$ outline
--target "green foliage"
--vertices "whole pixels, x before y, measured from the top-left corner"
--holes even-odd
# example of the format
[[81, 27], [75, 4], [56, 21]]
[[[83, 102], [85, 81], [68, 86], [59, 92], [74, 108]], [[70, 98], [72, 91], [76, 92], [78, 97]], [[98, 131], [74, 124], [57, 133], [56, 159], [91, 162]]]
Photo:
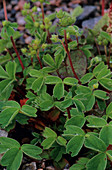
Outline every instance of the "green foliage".
[[23, 152], [24, 153], [29, 156], [36, 159], [40, 160], [42, 158], [38, 155], [42, 153], [42, 149], [36, 146], [28, 144], [23, 144], [20, 148], [20, 144], [15, 140], [10, 138], [2, 137], [0, 137], [0, 151], [1, 153], [5, 153], [2, 158], [1, 161], [1, 165], [3, 166], [7, 166], [7, 169], [10, 170], [14, 170], [12, 169], [18, 170], [21, 164], [23, 156]]
[[[1, 165], [7, 167], [7, 170], [19, 170], [24, 154], [33, 159], [40, 160], [44, 158], [49, 160], [52, 159], [52, 162], [57, 169], [64, 169], [66, 162], [71, 161], [71, 157], [73, 157], [75, 163], [68, 169], [73, 170], [105, 170], [112, 159], [112, 151], [111, 147], [112, 143], [112, 107], [111, 96], [112, 86], [111, 59], [112, 61], [111, 50], [112, 40], [111, 36], [106, 29], [105, 25], [106, 23], [108, 28], [108, 18], [106, 14], [92, 30], [88, 30], [88, 36], [86, 37], [79, 27], [75, 25], [76, 17], [83, 13], [83, 10], [81, 6], [76, 7], [70, 14], [61, 10], [48, 16], [43, 14], [43, 3], [49, 4], [49, 2], [45, 0], [39, 0], [42, 10], [42, 13], [36, 14], [38, 8], [34, 5], [31, 10], [30, 3], [25, 3], [22, 12], [26, 20], [25, 28], [28, 29], [29, 33], [32, 38], [32, 42], [21, 49], [22, 54], [19, 57], [19, 51], [21, 47], [16, 47], [14, 40], [20, 37], [20, 33], [16, 30], [18, 26], [16, 23], [12, 23], [8, 21], [3, 21], [3, 27], [1, 32], [0, 47], [0, 52], [3, 53], [0, 57], [0, 127], [8, 131], [14, 129], [16, 133], [16, 122], [23, 128], [27, 124], [26, 129], [27, 127], [32, 134], [31, 142], [30, 140], [28, 144], [19, 145], [24, 141], [19, 142], [13, 139], [4, 137], [0, 137], [0, 153], [4, 154], [1, 159]], [[52, 24], [55, 18], [58, 18], [58, 23], [55, 25]], [[32, 0], [32, 2], [37, 2], [38, 0]], [[14, 47], [14, 51], [10, 48]]]

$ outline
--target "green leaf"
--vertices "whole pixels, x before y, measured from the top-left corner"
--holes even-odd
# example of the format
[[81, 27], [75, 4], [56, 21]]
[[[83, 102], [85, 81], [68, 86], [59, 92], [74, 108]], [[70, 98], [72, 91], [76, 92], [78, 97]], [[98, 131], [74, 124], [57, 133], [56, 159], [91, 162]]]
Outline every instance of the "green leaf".
[[97, 79], [100, 80], [101, 78], [105, 78], [110, 75], [111, 75], [111, 71], [109, 70], [107, 65], [100, 71], [99, 72], [97, 76]]
[[103, 100], [97, 98], [96, 100], [99, 108], [101, 111], [104, 111], [106, 107], [106, 102]]
[[65, 123], [65, 127], [69, 125], [74, 125], [75, 126], [82, 127], [84, 125], [85, 121], [84, 117], [81, 115], [76, 115], [78, 116], [73, 116], [71, 119], [67, 120], [66, 125]]
[[74, 137], [74, 135], [83, 135], [83, 137], [85, 133], [84, 132], [80, 127], [72, 125], [68, 125], [66, 126], [66, 130], [64, 130], [64, 132], [63, 136], [69, 137], [71, 137], [69, 138]]
[[72, 86], [78, 84], [78, 80], [74, 78], [68, 77], [64, 79], [63, 83], [67, 85], [71, 85]]
[[15, 116], [16, 121], [20, 123], [21, 125], [28, 124], [28, 120], [29, 120], [28, 116], [26, 116], [22, 114], [18, 113], [20, 114], [17, 114], [16, 118]]
[[87, 170], [105, 170], [107, 163], [107, 158], [105, 153], [100, 153], [98, 154], [88, 161], [87, 166]]
[[29, 144], [23, 144], [21, 148], [22, 151], [27, 155], [32, 158], [39, 160], [41, 160], [41, 157], [38, 155], [42, 153], [42, 149], [40, 147]]
[[59, 54], [60, 55], [56, 55], [55, 58], [56, 68], [59, 69], [61, 65], [63, 60], [63, 56]]
[[19, 103], [15, 102], [17, 101], [9, 100], [11, 101], [7, 101], [4, 107], [5, 108], [12, 108], [12, 107], [20, 109], [20, 107]]
[[4, 70], [2, 66], [0, 64], [0, 78], [9, 78], [9, 77], [8, 73]]
[[88, 158], [83, 157], [79, 158], [79, 160], [75, 163], [77, 164], [72, 165], [72, 168], [71, 166], [69, 170], [84, 170], [86, 167], [86, 165], [89, 160]]
[[16, 63], [14, 62], [9, 61], [6, 65], [6, 70], [8, 73], [11, 79], [15, 79], [16, 67]]
[[82, 83], [83, 84], [85, 84], [90, 81], [93, 77], [94, 76], [93, 73], [88, 73], [84, 75], [80, 80]]
[[45, 84], [52, 84], [61, 83], [62, 81], [59, 77], [53, 76], [47, 76], [45, 80]]
[[110, 97], [106, 95], [108, 94], [104, 91], [100, 90], [95, 90], [93, 93], [94, 96], [100, 99], [108, 100], [109, 98]]
[[112, 79], [107, 78], [103, 78], [99, 80], [99, 83], [105, 88], [111, 91], [112, 91]]
[[1, 160], [1, 165], [3, 166], [7, 166], [7, 170], [18, 170], [20, 166], [22, 161], [23, 155], [22, 151], [16, 148], [12, 148], [6, 152], [3, 156]]
[[92, 109], [95, 103], [95, 97], [91, 94], [81, 94], [74, 97], [77, 99], [78, 99], [84, 104], [86, 111], [88, 111]]
[[112, 150], [107, 150], [106, 153], [110, 160], [112, 161]]
[[46, 55], [44, 55], [43, 59], [45, 63], [47, 63], [49, 66], [54, 67], [55, 67], [55, 64], [53, 58], [48, 54]]
[[9, 147], [6, 145], [4, 145], [0, 144], [0, 154], [5, 153], [8, 149], [9, 151]]
[[44, 148], [44, 149], [48, 149], [52, 146], [56, 139], [55, 137], [50, 137], [46, 139], [41, 143], [41, 146], [45, 147]]
[[46, 100], [43, 102], [39, 104], [41, 105], [39, 105], [41, 110], [43, 111], [47, 111], [51, 109], [54, 105], [53, 101], [51, 100]]
[[90, 116], [92, 115], [86, 117], [86, 118], [89, 123], [90, 124], [87, 124], [88, 127], [97, 128], [99, 128], [105, 126], [107, 124], [106, 120], [100, 117], [101, 118], [94, 116]]
[[100, 151], [101, 152], [105, 152], [107, 148], [104, 142], [102, 142], [104, 141], [99, 138], [91, 134], [87, 134], [86, 136], [85, 143], [84, 143], [86, 147], [99, 152]]
[[100, 64], [99, 64], [94, 68], [93, 73], [96, 77], [97, 76], [101, 70], [105, 67], [104, 62], [100, 62]]
[[85, 93], [89, 94], [87, 93], [91, 94], [92, 92], [90, 88], [85, 86], [80, 85], [80, 87], [79, 85], [76, 91], [76, 94], [87, 94]]
[[2, 93], [6, 91], [9, 86], [10, 86], [13, 81], [10, 79], [5, 79], [7, 80], [2, 80], [0, 83], [0, 93]]
[[60, 146], [59, 147], [55, 147], [50, 153], [50, 157], [57, 162], [59, 162], [61, 160], [62, 156], [62, 155], [66, 153], [66, 151], [65, 147], [61, 146], [63, 147]]
[[67, 153], [72, 152], [71, 156], [73, 157], [77, 155], [81, 149], [83, 145], [85, 139], [84, 136], [78, 135], [74, 136], [68, 143], [66, 149], [67, 147]]
[[110, 118], [112, 119], [112, 102], [111, 102], [106, 109], [106, 115]]
[[85, 107], [83, 103], [79, 100], [75, 99], [75, 96], [73, 99], [73, 103], [74, 103], [79, 112], [81, 112], [85, 110]]
[[31, 75], [29, 76], [35, 77], [39, 77], [44, 75], [40, 72], [40, 71], [35, 69], [31, 69], [29, 73]]
[[88, 60], [92, 55], [91, 51], [86, 49], [82, 49], [82, 50], [87, 58]]
[[[9, 61], [10, 61], [11, 57], [8, 53], [4, 56], [5, 55], [1, 55], [0, 58], [0, 63], [1, 65]], [[0, 53], [1, 51], [1, 47], [0, 48]], [[1, 46], [1, 43], [0, 45]], [[2, 49], [3, 51], [3, 48]]]
[[12, 108], [7, 108], [2, 111], [0, 115], [0, 125], [1, 123], [3, 127], [7, 127], [12, 121], [18, 113], [19, 111], [19, 109], [14, 107], [10, 107]]
[[5, 137], [0, 137], [0, 142], [2, 145], [6, 145], [6, 147], [10, 148], [8, 149], [15, 147], [13, 148], [18, 148], [19, 150], [20, 146], [19, 142], [11, 138]]
[[18, 24], [15, 22], [11, 23], [10, 22], [10, 26], [14, 28], [18, 28]]
[[43, 136], [47, 138], [52, 137], [56, 138], [57, 136], [57, 134], [51, 129], [47, 127], [46, 127], [44, 131]]
[[108, 125], [104, 126], [101, 130], [99, 135], [100, 139], [101, 139], [105, 142], [106, 146], [109, 146], [107, 145], [112, 144], [112, 126], [111, 125]]
[[71, 104], [72, 106], [72, 99], [70, 98], [66, 99], [63, 101], [59, 103], [61, 103], [60, 107], [64, 109], [70, 106]]
[[27, 116], [32, 117], [37, 117], [36, 113], [37, 111], [37, 109], [31, 106], [27, 105], [23, 105], [21, 111], [21, 113]]
[[102, 37], [106, 39], [110, 42], [111, 42], [111, 37], [107, 32], [101, 31], [100, 34]]
[[43, 84], [44, 80], [44, 78], [42, 77], [40, 77], [34, 81], [32, 85], [32, 89], [36, 92], [38, 92], [41, 88]]
[[62, 83], [57, 83], [54, 88], [53, 91], [53, 93], [54, 97], [58, 99], [59, 100], [63, 97], [64, 93], [64, 84]]
[[13, 36], [14, 32], [14, 29], [12, 27], [8, 26], [6, 29], [7, 33], [9, 37]]
[[66, 146], [67, 141], [65, 140], [67, 139], [62, 138], [64, 137], [58, 136], [58, 138], [56, 140], [59, 145]]
[[84, 10], [83, 9], [79, 4], [72, 12], [72, 16], [75, 17], [76, 17], [83, 13]]

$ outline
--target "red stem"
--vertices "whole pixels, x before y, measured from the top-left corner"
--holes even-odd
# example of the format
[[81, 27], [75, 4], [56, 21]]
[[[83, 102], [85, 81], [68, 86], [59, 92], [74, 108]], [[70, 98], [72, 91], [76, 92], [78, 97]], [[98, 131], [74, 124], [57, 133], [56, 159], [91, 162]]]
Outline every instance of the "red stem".
[[24, 70], [24, 66], [21, 59], [16, 47], [15, 43], [12, 36], [10, 38], [14, 49], [16, 53], [17, 56], [22, 68], [22, 70]]
[[56, 70], [57, 75], [61, 78], [61, 75], [60, 75], [58, 70]]
[[51, 35], [48, 29], [47, 33], [48, 33], [47, 39], [49, 44], [53, 43], [52, 42], [50, 38], [51, 38]]
[[102, 17], [104, 14], [105, 4], [105, 0], [102, 0]]
[[34, 23], [35, 21], [35, 20], [33, 16], [31, 16], [33, 21]]
[[78, 36], [76, 36], [77, 43], [77, 47], [79, 50], [79, 43]]
[[37, 58], [39, 62], [41, 69], [43, 68], [39, 55], [39, 49], [37, 52]]
[[9, 21], [8, 20], [6, 7], [6, 2], [7, 1], [3, 0], [3, 6], [4, 8], [5, 20]]
[[74, 69], [71, 58], [68, 48], [68, 46], [66, 34], [66, 30], [64, 30], [64, 35], [66, 47], [62, 41], [61, 41], [64, 48], [68, 56], [71, 68], [73, 73], [75, 77], [79, 82], [80, 85], [81, 83]]
[[33, 67], [33, 57], [31, 57], [31, 63]]
[[[15, 43], [12, 36], [10, 38], [14, 49], [16, 53], [22, 68], [24, 71], [24, 66], [21, 59], [16, 47]], [[9, 21], [8, 20], [6, 7], [6, 3], [5, 0], [3, 0], [3, 6], [4, 8], [5, 20]], [[12, 54], [8, 51], [11, 56], [12, 58]]]
[[70, 109], [71, 108], [67, 108], [68, 118], [70, 119], [71, 118]]
[[12, 54], [8, 48], [6, 48], [12, 59], [13, 61], [14, 59], [14, 58]]

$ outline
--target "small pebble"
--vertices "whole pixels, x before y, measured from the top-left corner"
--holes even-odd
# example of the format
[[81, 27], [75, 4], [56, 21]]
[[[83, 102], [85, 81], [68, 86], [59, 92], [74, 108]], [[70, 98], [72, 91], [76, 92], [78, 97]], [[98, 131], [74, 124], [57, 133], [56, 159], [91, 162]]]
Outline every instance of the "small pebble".
[[12, 5], [10, 4], [7, 5], [7, 10], [10, 11], [12, 10]]
[[24, 24], [25, 26], [26, 21], [25, 23], [24, 17], [21, 16], [17, 18], [17, 22], [18, 24], [23, 26]]
[[32, 40], [32, 36], [31, 38], [30, 36], [26, 38], [25, 41], [26, 44], [30, 44]]

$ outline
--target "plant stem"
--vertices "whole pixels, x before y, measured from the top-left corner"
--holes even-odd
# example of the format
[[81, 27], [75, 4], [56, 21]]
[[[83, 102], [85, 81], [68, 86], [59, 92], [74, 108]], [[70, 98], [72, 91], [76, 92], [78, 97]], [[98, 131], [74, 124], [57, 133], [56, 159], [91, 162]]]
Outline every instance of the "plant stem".
[[33, 16], [31, 16], [33, 21], [34, 23], [35, 21], [35, 20]]
[[106, 57], [108, 68], [109, 66], [109, 59], [107, 55], [107, 49], [105, 45], [104, 48], [104, 49]]
[[[22, 68], [24, 71], [24, 66], [21, 59], [16, 47], [15, 43], [12, 36], [10, 38], [14, 49], [18, 58]], [[4, 8], [5, 20], [9, 21], [8, 20], [6, 7], [6, 3], [5, 0], [3, 0], [3, 6]], [[12, 54], [8, 51], [11, 56], [12, 58]]]
[[56, 72], [59, 78], [60, 77], [61, 79], [61, 75], [60, 75], [58, 70], [56, 70]]
[[67, 111], [69, 120], [71, 118], [70, 109], [68, 106]]
[[99, 55], [101, 55], [100, 49], [98, 44], [96, 38], [94, 38], [96, 45]]
[[105, 4], [105, 0], [102, 0], [102, 17], [104, 14]]
[[21, 59], [16, 47], [15, 43], [12, 36], [10, 38], [14, 49], [18, 58], [19, 61], [22, 68], [22, 70], [24, 70], [24, 66]]
[[53, 43], [52, 42], [50, 38], [51, 38], [51, 35], [48, 29], [47, 31], [47, 39], [49, 44]]
[[79, 50], [79, 43], [78, 36], [76, 36], [77, 43], [77, 47]]
[[13, 61], [14, 59], [14, 58], [11, 52], [8, 48], [6, 48], [8, 53], [9, 53], [12, 59]]
[[41, 69], [43, 68], [39, 55], [39, 49], [37, 52], [37, 58], [39, 62]]
[[6, 2], [7, 1], [3, 0], [3, 4], [4, 10], [5, 20], [9, 21], [8, 20], [6, 7]]
[[80, 85], [81, 83], [74, 69], [71, 58], [68, 48], [68, 46], [66, 34], [66, 30], [64, 30], [64, 35], [66, 47], [62, 41], [61, 42], [68, 56], [71, 68], [73, 73], [75, 77], [79, 82]]

